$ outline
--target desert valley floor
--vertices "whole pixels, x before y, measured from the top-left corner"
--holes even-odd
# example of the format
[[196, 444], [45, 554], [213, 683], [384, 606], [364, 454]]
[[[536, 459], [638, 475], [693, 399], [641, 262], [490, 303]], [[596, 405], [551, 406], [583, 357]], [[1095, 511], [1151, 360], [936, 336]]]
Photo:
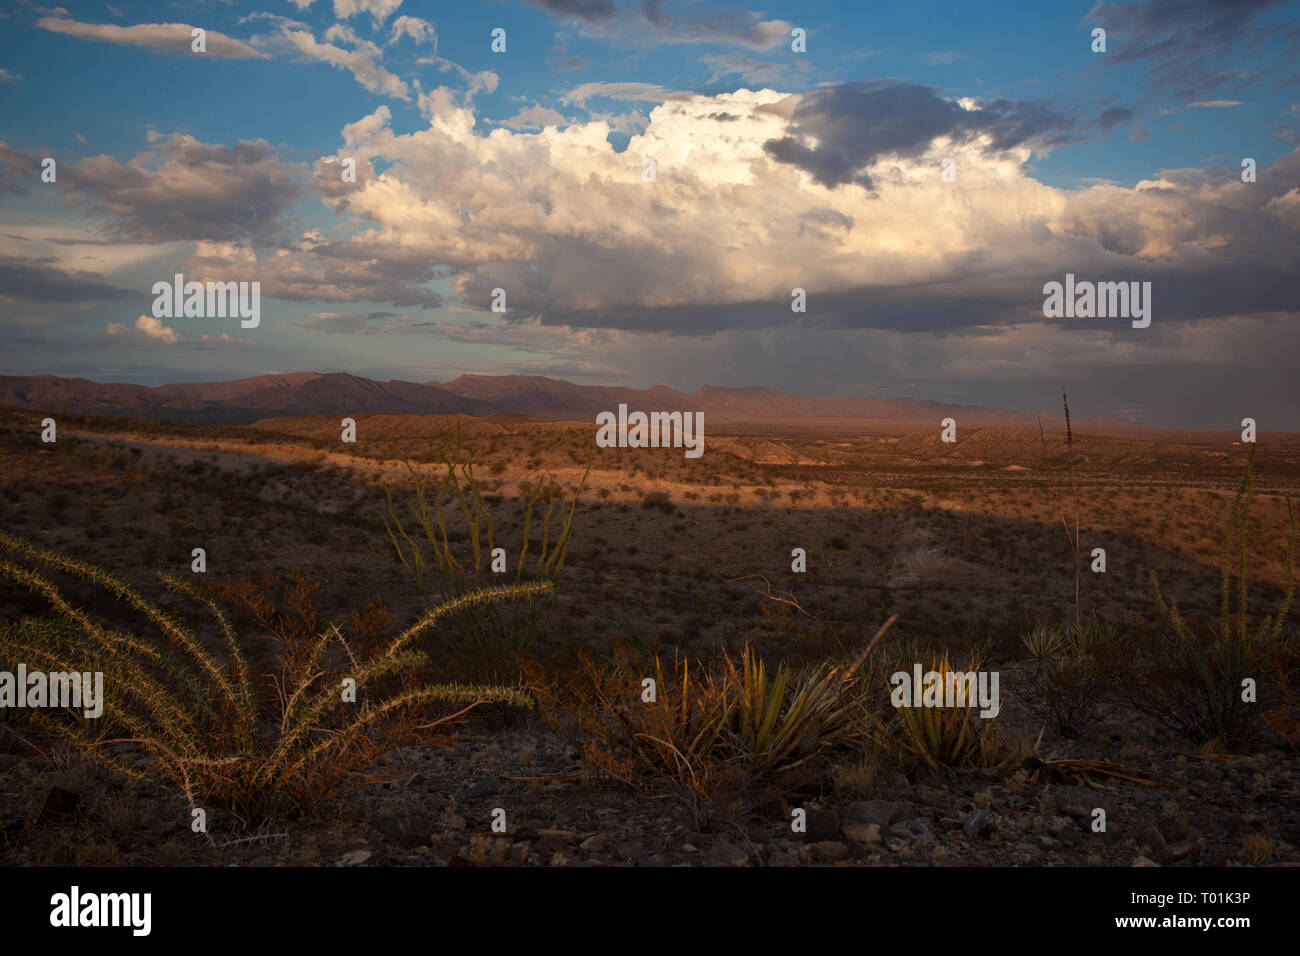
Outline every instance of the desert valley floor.
[[[446, 471], [437, 454], [455, 428], [461, 457], [473, 449], [474, 481], [513, 579], [522, 549], [527, 580], [572, 507], [571, 535], [551, 600], [530, 608], [510, 647], [456, 644], [474, 629], [449, 626], [429, 643], [430, 667], [447, 680], [536, 689], [531, 710], [490, 704], [391, 749], [369, 768], [342, 781], [325, 804], [271, 818], [246, 833], [215, 812], [208, 841], [191, 830], [191, 809], [177, 793], [111, 775], [9, 710], [0, 721], [0, 857], [6, 864], [613, 865], [697, 864], [1188, 865], [1300, 862], [1300, 770], [1277, 680], [1259, 677], [1272, 720], [1241, 747], [1180, 736], [1157, 721], [1115, 663], [1093, 672], [1076, 713], [1061, 714], [1044, 655], [1025, 639], [1039, 626], [1073, 621], [1077, 613], [1115, 633], [1114, 661], [1131, 658], [1129, 643], [1156, 629], [1152, 576], [1186, 619], [1217, 619], [1225, 528], [1249, 452], [1236, 433], [1114, 438], [1007, 429], [964, 430], [951, 445], [930, 431], [736, 427], [710, 434], [704, 457], [689, 461], [679, 449], [596, 449], [591, 423], [548, 422], [521, 416], [356, 415], [356, 443], [340, 443], [340, 416], [277, 417], [245, 426], [205, 426], [59, 415], [57, 443], [41, 443], [42, 413], [0, 410], [0, 527], [7, 535], [105, 569], [201, 629], [201, 610], [157, 587], [154, 571], [194, 578], [239, 612], [253, 662], [273, 659], [275, 627], [373, 636], [402, 629], [429, 607], [432, 558], [420, 579], [397, 556], [390, 507], [420, 546], [410, 465], [434, 487]], [[730, 777], [725, 767], [707, 790], [683, 795], [679, 781], [624, 780], [592, 755], [567, 707], [584, 667], [631, 676], [682, 660], [740, 661], [745, 649], [798, 670], [851, 659], [896, 615], [876, 650], [893, 662], [948, 655], [1001, 673], [1003, 765], [955, 768], [892, 759], [888, 748], [841, 745], [771, 774]], [[1287, 499], [1300, 477], [1300, 438], [1268, 436], [1259, 441], [1249, 545], [1251, 607], [1276, 609], [1287, 590]], [[121, 627], [128, 619], [103, 588], [60, 577], [73, 604]], [[49, 613], [39, 596], [6, 580], [0, 598], [3, 621]], [[448, 542], [466, 560], [474, 534], [449, 500]], [[542, 481], [547, 487], [525, 534], [526, 503]], [[193, 548], [205, 551], [206, 572], [192, 575]], [[806, 811], [806, 830], [791, 830], [794, 809]], [[1105, 549], [1105, 573], [1093, 572], [1095, 548]], [[803, 549], [807, 570], [792, 571], [793, 551]]]

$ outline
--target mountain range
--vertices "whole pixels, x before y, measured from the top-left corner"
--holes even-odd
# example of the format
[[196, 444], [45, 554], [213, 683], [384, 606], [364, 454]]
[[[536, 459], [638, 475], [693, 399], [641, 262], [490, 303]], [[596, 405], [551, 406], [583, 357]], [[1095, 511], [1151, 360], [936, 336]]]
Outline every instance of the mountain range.
[[[810, 397], [758, 387], [703, 386], [693, 395], [660, 385], [644, 389], [583, 385], [541, 376], [465, 374], [449, 382], [378, 381], [346, 373], [299, 372], [256, 376], [232, 381], [170, 384], [156, 387], [45, 375], [0, 377], [0, 406], [107, 416], [122, 416], [204, 424], [245, 424], [269, 418], [314, 414], [438, 414], [443, 412], [479, 415], [515, 413], [553, 421], [594, 421], [598, 411], [616, 411], [620, 402], [641, 411], [702, 411], [711, 425], [773, 425], [818, 427], [935, 426], [945, 417], [954, 417], [962, 427], [1037, 427], [1035, 414], [995, 408], [955, 405], [905, 398]], [[1134, 429], [1133, 424], [1116, 419], [1075, 421], [1076, 428], [1113, 432]]]

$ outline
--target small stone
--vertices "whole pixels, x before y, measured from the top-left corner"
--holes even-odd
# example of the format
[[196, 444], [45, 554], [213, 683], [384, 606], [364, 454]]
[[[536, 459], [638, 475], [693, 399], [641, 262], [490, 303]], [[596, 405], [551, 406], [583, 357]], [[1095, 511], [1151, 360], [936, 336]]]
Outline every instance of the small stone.
[[900, 807], [894, 803], [882, 800], [856, 801], [846, 809], [846, 818], [854, 822], [865, 823], [875, 823], [883, 829], [902, 816]]
[[755, 804], [753, 810], [754, 814], [763, 820], [774, 823], [781, 823], [790, 820], [790, 814], [786, 808], [785, 802], [779, 796], [769, 796]]
[[878, 824], [870, 823], [848, 822], [843, 825], [842, 829], [845, 837], [853, 843], [864, 844], [878, 844], [882, 842], [882, 833], [881, 828]]
[[807, 830], [805, 838], [811, 843], [839, 840], [842, 835], [839, 815], [833, 810], [813, 810], [807, 814]]
[[1159, 867], [1159, 864], [1144, 856], [1139, 855], [1134, 860], [1131, 867]]
[[374, 855], [372, 850], [363, 848], [349, 852], [342, 857], [339, 862], [341, 866], [358, 866], [367, 863]]
[[500, 780], [495, 776], [487, 776], [474, 785], [469, 794], [470, 798], [479, 798], [497, 795], [500, 791]]
[[1139, 845], [1145, 845], [1156, 856], [1162, 855], [1166, 847], [1166, 841], [1156, 826], [1148, 825], [1139, 831], [1137, 835], [1137, 841]]
[[1175, 863], [1188, 859], [1194, 855], [1197, 849], [1196, 843], [1192, 841], [1184, 841], [1179, 843], [1168, 846], [1163, 855], [1165, 862]]
[[990, 833], [993, 827], [993, 818], [987, 810], [981, 810], [965, 820], [962, 825], [963, 832], [969, 839], [975, 839]]
[[704, 856], [705, 865], [719, 867], [743, 865], [748, 859], [748, 855], [745, 851], [731, 843], [724, 838], [717, 838]]
[[849, 848], [843, 842], [835, 841], [821, 841], [811, 845], [814, 857], [825, 861], [834, 862], [849, 858]]

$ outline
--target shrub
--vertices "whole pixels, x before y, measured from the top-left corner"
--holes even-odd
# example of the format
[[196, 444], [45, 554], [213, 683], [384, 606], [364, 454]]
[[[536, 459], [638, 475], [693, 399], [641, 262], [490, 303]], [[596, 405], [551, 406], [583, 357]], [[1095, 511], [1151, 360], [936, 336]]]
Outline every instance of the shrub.
[[1106, 675], [1095, 659], [1085, 655], [1067, 654], [1044, 663], [1035, 685], [1036, 694], [1031, 708], [1057, 733], [1068, 738], [1075, 738], [1092, 724], [1106, 688]]
[[1251, 510], [1254, 500], [1254, 468], [1257, 446], [1252, 445], [1245, 474], [1230, 510], [1221, 563], [1221, 596], [1218, 622], [1185, 620], [1176, 603], [1165, 598], [1156, 572], [1151, 573], [1152, 590], [1162, 620], [1154, 635], [1143, 641], [1136, 674], [1126, 687], [1131, 702], [1164, 726], [1197, 741], [1215, 740], [1228, 749], [1239, 748], [1256, 733], [1254, 705], [1242, 700], [1243, 680], [1255, 677], [1257, 667], [1284, 646], [1283, 630], [1294, 594], [1295, 580], [1294, 550], [1296, 525], [1293, 503], [1288, 496], [1288, 533], [1286, 551], [1287, 589], [1277, 614], [1259, 617], [1249, 611], [1247, 596], [1247, 558]]
[[653, 491], [645, 494], [642, 501], [642, 507], [646, 509], [651, 509], [658, 508], [666, 514], [672, 514], [674, 510], [669, 493], [665, 491]]
[[[415, 500], [407, 508], [421, 542], [411, 535], [386, 486], [388, 508], [383, 520], [400, 562], [415, 576], [416, 585], [432, 606], [473, 592], [490, 579], [496, 524], [475, 477], [474, 451], [464, 444], [459, 426], [453, 431], [449, 421], [447, 439], [436, 450], [444, 472], [441, 479], [430, 483], [404, 458], [414, 486]], [[536, 640], [545, 604], [529, 599], [504, 612], [491, 605], [453, 618], [443, 645], [442, 663], [458, 668], [476, 679], [513, 682], [519, 677], [518, 661]], [[518, 583], [527, 575], [537, 581], [554, 581], [563, 566], [571, 543], [573, 518], [590, 470], [589, 465], [571, 499], [566, 502], [563, 489], [551, 476], [519, 482], [524, 504], [520, 547], [507, 555]], [[460, 521], [459, 529], [448, 524], [452, 515]]]

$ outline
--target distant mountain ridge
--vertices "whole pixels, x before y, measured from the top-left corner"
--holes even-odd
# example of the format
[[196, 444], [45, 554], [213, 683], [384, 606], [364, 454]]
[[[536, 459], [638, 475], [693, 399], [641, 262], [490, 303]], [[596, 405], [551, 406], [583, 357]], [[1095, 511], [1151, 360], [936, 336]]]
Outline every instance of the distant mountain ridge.
[[[703, 411], [711, 424], [852, 425], [858, 423], [938, 424], [943, 417], [955, 417], [961, 427], [1037, 427], [1034, 414], [994, 408], [954, 405], [911, 399], [810, 397], [758, 387], [733, 388], [705, 385], [694, 396], [660, 384], [644, 389], [615, 386], [588, 386], [540, 376], [465, 374], [449, 382], [378, 381], [346, 373], [299, 372], [219, 382], [172, 384], [154, 387], [51, 376], [0, 376], [0, 406], [111, 416], [124, 416], [206, 424], [245, 424], [267, 418], [314, 414], [438, 414], [443, 412], [481, 415], [515, 413], [556, 421], [594, 421], [598, 411], [615, 411], [620, 403], [641, 411]], [[1099, 420], [1078, 425], [1124, 430], [1135, 426], [1119, 420]]]

